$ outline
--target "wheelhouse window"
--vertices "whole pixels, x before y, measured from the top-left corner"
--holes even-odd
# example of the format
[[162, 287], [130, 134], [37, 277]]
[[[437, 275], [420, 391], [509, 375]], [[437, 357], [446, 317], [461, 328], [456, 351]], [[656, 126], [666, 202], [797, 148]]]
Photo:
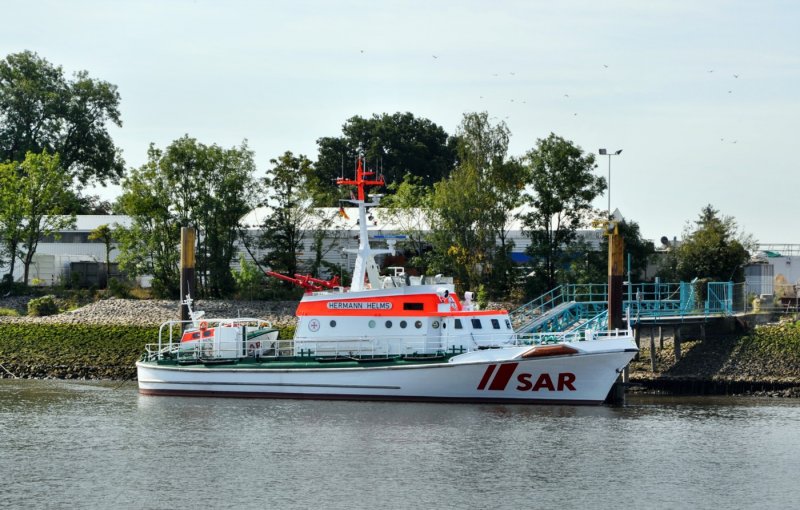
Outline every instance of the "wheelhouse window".
[[463, 326], [460, 319], [459, 318], [455, 318], [457, 319], [454, 319], [454, 328], [457, 329], [463, 329]]
[[480, 319], [474, 318], [470, 320], [471, 321], [473, 329], [482, 329], [482, 325]]
[[411, 302], [407, 303], [403, 303], [403, 310], [421, 311], [425, 308], [424, 307], [423, 303]]
[[491, 322], [493, 329], [500, 329], [500, 324], [498, 319], [491, 319]]

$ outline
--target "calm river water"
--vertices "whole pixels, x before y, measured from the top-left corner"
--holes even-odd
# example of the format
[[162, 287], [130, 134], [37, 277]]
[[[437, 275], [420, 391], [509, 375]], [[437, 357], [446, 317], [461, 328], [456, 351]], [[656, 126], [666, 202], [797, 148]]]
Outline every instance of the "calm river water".
[[800, 401], [747, 398], [678, 398], [629, 396], [626, 407], [596, 407], [386, 403], [153, 397], [139, 396], [133, 383], [0, 380], [0, 508], [141, 508], [145, 509], [216, 508], [521, 508], [800, 508]]

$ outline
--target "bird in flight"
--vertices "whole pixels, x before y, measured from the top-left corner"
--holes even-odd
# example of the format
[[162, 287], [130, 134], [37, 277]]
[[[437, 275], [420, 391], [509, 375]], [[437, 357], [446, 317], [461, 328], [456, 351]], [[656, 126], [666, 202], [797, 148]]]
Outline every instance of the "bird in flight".
[[431, 56], [435, 59], [438, 59], [438, 56], [437, 55], [433, 55]]
[[609, 66], [605, 64], [603, 64], [603, 65], [604, 68], [608, 68]]
[[734, 78], [738, 78], [740, 76], [738, 74], [734, 74], [733, 76]]
[[569, 97], [569, 95], [568, 94], [564, 94], [564, 97]]

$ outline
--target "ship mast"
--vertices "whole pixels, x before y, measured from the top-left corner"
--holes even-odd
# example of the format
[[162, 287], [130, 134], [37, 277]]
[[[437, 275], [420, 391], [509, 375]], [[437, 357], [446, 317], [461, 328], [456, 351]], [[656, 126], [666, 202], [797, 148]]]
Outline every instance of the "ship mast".
[[383, 288], [383, 282], [379, 274], [379, 269], [375, 261], [375, 255], [394, 253], [394, 249], [372, 249], [369, 243], [367, 227], [367, 207], [374, 207], [378, 205], [377, 201], [369, 203], [365, 202], [367, 195], [365, 190], [366, 186], [384, 186], [385, 182], [382, 175], [374, 179], [375, 171], [365, 171], [362, 158], [358, 159], [355, 179], [337, 178], [336, 184], [342, 186], [357, 186], [357, 199], [352, 198], [347, 200], [357, 206], [359, 214], [359, 249], [346, 249], [345, 251], [357, 254], [350, 291], [358, 291]]

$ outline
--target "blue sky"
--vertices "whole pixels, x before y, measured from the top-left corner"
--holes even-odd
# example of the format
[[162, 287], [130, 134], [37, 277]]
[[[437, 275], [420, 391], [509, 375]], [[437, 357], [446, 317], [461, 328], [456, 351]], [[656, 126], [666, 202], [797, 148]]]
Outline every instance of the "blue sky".
[[[162, 148], [186, 133], [204, 143], [231, 147], [247, 139], [262, 175], [270, 161], [287, 150], [316, 158], [316, 139], [341, 134], [341, 124], [354, 115], [408, 111], [454, 133], [465, 112], [486, 111], [512, 131], [510, 155], [521, 156], [552, 131], [588, 151], [624, 149], [611, 163], [612, 206], [639, 223], [645, 237], [678, 236], [709, 202], [762, 243], [800, 243], [800, 230], [794, 225], [800, 202], [800, 177], [795, 156], [800, 125], [800, 2], [787, 1], [432, 1], [385, 2], [353, 1], [72, 1], [3, 1], [4, 30], [0, 31], [1, 55], [29, 49], [71, 74], [80, 69], [120, 87], [123, 127], [111, 132], [129, 167], [143, 165], [150, 142]], [[598, 159], [598, 175], [608, 176], [608, 158]], [[119, 189], [97, 190], [110, 199]], [[603, 195], [595, 204], [604, 210], [608, 198]]]

